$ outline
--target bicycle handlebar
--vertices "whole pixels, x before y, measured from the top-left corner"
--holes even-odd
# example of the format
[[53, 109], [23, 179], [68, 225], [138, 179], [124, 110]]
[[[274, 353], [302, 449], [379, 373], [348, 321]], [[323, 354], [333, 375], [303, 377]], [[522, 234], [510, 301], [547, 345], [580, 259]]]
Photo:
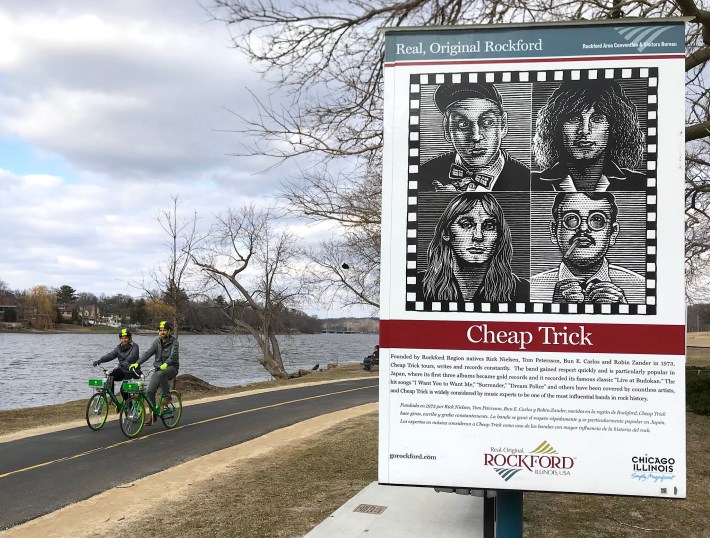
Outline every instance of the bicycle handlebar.
[[100, 364], [98, 364], [94, 367], [98, 367], [101, 368], [106, 376], [108, 376], [109, 370], [105, 368]]

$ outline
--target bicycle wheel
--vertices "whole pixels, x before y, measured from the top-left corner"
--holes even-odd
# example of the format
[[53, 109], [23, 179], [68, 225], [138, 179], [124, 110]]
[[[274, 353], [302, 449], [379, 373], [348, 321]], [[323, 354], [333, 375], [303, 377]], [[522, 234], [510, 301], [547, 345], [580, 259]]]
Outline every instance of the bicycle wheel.
[[167, 409], [161, 411], [161, 419], [166, 428], [171, 429], [177, 426], [181, 418], [182, 412], [181, 394], [175, 390], [171, 390], [170, 394], [172, 398], [171, 402], [168, 404]]
[[131, 396], [129, 400], [122, 407], [119, 420], [122, 433], [130, 438], [137, 436], [141, 431], [143, 427], [145, 419], [145, 412], [140, 397], [136, 396]]
[[108, 403], [105, 394], [97, 392], [89, 399], [86, 410], [86, 420], [88, 425], [92, 430], [96, 431], [102, 428], [107, 419], [108, 413]]

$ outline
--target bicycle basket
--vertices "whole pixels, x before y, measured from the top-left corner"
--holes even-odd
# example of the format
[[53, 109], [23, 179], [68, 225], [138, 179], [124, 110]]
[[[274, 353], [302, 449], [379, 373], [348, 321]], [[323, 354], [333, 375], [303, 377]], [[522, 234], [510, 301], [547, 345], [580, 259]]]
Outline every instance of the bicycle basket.
[[91, 387], [103, 387], [104, 381], [103, 379], [89, 379], [88, 384]]
[[122, 389], [127, 392], [131, 393], [136, 392], [141, 392], [144, 387], [144, 383], [141, 381], [125, 381], [122, 385]]

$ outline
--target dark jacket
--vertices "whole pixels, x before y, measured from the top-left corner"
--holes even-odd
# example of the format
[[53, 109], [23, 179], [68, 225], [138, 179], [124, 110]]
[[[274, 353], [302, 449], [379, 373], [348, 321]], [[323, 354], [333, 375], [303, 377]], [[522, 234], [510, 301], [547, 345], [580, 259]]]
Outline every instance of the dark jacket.
[[[609, 179], [609, 185], [606, 191], [645, 191], [647, 185], [646, 174], [626, 168], [622, 168], [612, 161], [607, 161], [601, 173]], [[536, 191], [562, 191], [560, 183], [569, 175], [567, 165], [559, 161], [551, 167], [541, 172], [532, 172], [531, 190]]]
[[108, 362], [117, 358], [122, 369], [128, 370], [130, 365], [136, 362], [139, 356], [139, 346], [135, 343], [132, 342], [124, 348], [124, 347], [119, 344], [115, 349], [100, 358], [97, 362], [101, 363]]
[[138, 364], [140, 365], [147, 361], [151, 356], [155, 356], [153, 365], [157, 369], [164, 363], [179, 370], [179, 341], [171, 335], [163, 341], [159, 337], [154, 341], [146, 352], [142, 354]]
[[[512, 157], [506, 152], [501, 150], [505, 160], [504, 166], [496, 181], [493, 185], [492, 191], [530, 191], [530, 170], [526, 165]], [[420, 166], [418, 177], [419, 191], [432, 191], [436, 190], [433, 184], [435, 180], [445, 185], [452, 182], [450, 175], [451, 165], [455, 163], [456, 151], [443, 154], [428, 161]]]

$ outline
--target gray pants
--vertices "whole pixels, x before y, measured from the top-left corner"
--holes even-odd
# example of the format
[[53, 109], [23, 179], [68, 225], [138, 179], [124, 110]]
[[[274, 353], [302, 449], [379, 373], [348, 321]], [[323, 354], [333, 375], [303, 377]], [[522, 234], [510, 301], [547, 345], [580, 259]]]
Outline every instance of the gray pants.
[[156, 406], [155, 397], [158, 386], [160, 386], [164, 395], [169, 395], [170, 390], [168, 382], [176, 377], [178, 370], [173, 366], [169, 366], [164, 370], [156, 370], [154, 374], [150, 377], [150, 382], [147, 389], [147, 397], [153, 406]]

